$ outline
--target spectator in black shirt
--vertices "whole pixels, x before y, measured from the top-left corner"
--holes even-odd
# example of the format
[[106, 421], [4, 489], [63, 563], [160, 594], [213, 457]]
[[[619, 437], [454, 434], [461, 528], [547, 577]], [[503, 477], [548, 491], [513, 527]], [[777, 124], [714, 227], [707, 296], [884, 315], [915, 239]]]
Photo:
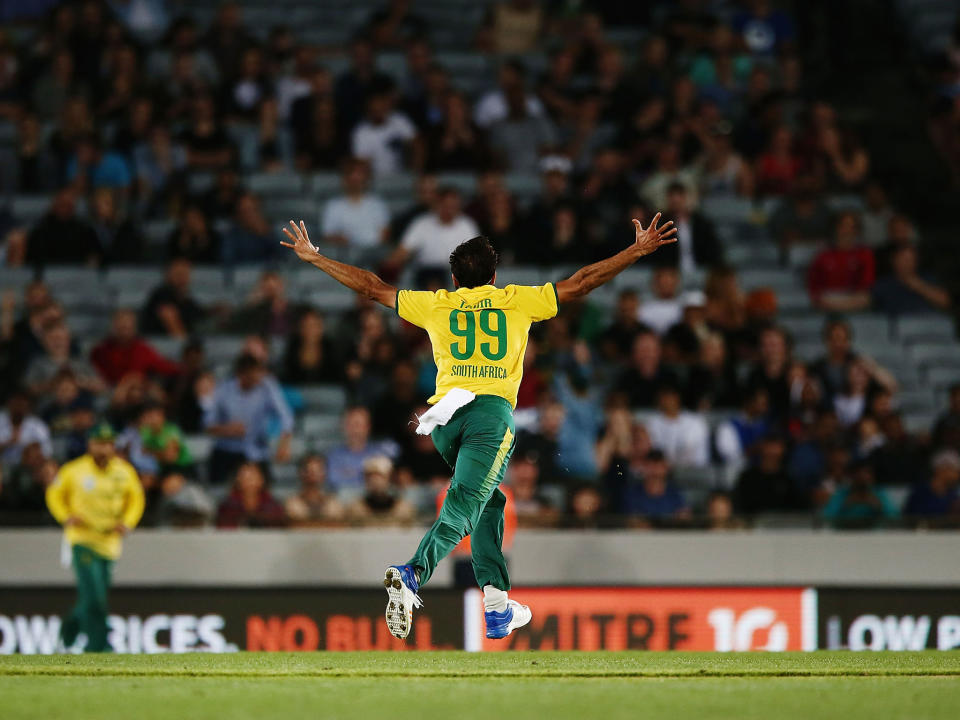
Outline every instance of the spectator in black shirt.
[[93, 229], [96, 234], [102, 255], [105, 263], [122, 264], [134, 264], [143, 260], [144, 244], [143, 239], [132, 222], [128, 219], [120, 216], [114, 191], [108, 188], [100, 188], [93, 193], [91, 218]]
[[785, 333], [778, 327], [770, 327], [762, 331], [759, 342], [759, 357], [748, 377], [747, 385], [751, 387], [761, 386], [767, 391], [772, 415], [779, 420], [784, 420], [788, 415], [790, 403], [790, 388], [788, 380], [788, 373], [790, 365], [790, 350]]
[[675, 373], [661, 364], [661, 347], [659, 337], [651, 330], [642, 330], [634, 339], [628, 368], [620, 376], [616, 384], [627, 396], [631, 408], [654, 409], [660, 388], [665, 384], [677, 386], [679, 381]]
[[212, 52], [222, 77], [229, 80], [236, 76], [241, 56], [244, 50], [252, 44], [252, 39], [243, 26], [239, 4], [235, 2], [227, 2], [219, 7], [216, 17], [209, 27], [202, 44]]
[[950, 311], [952, 303], [950, 293], [935, 283], [930, 278], [919, 274], [916, 248], [911, 244], [905, 244], [893, 249], [890, 256], [891, 271], [880, 277], [873, 287], [873, 302], [875, 309], [888, 315], [911, 314], [925, 314]]
[[375, 56], [374, 49], [369, 39], [362, 36], [356, 36], [350, 44], [351, 67], [337, 78], [334, 92], [341, 132], [346, 136], [360, 121], [364, 113], [368, 97], [374, 88], [392, 84], [390, 77], [378, 71], [375, 66]]
[[145, 335], [166, 335], [183, 339], [194, 332], [205, 315], [205, 310], [190, 296], [191, 264], [186, 258], [175, 258], [168, 263], [164, 282], [151, 293], [142, 312], [140, 326]]
[[409, 426], [414, 419], [414, 410], [424, 402], [417, 389], [417, 370], [411, 363], [402, 361], [394, 365], [390, 374], [390, 382], [386, 391], [377, 401], [372, 409], [371, 416], [373, 420], [373, 433], [375, 437], [391, 438], [400, 443], [407, 438]]
[[326, 334], [323, 316], [315, 310], [309, 309], [304, 311], [300, 317], [297, 330], [289, 336], [284, 355], [281, 379], [287, 384], [304, 384], [336, 382], [340, 379], [341, 371], [333, 343]]
[[181, 212], [179, 224], [171, 233], [167, 242], [167, 259], [184, 258], [195, 264], [214, 264], [220, 262], [221, 240], [219, 236], [212, 228], [201, 207], [195, 204], [185, 205]]
[[798, 499], [784, 465], [785, 443], [780, 437], [770, 434], [760, 442], [757, 465], [747, 469], [740, 475], [734, 492], [735, 502], [738, 512], [749, 515], [766, 512], [786, 512], [801, 509], [802, 505]]
[[179, 138], [187, 150], [188, 164], [196, 170], [213, 170], [227, 166], [233, 158], [233, 148], [230, 140], [216, 116], [213, 100], [208, 96], [200, 96], [195, 99], [193, 103], [189, 128], [182, 133]]
[[331, 170], [339, 167], [347, 146], [338, 121], [336, 107], [334, 101], [332, 76], [327, 68], [316, 68], [311, 77], [311, 90], [309, 94], [294, 101], [290, 113], [290, 126], [293, 133], [297, 167], [302, 169], [323, 170]]
[[639, 333], [651, 330], [647, 325], [638, 320], [639, 301], [636, 291], [626, 288], [619, 293], [615, 310], [613, 323], [605, 329], [600, 338], [600, 352], [607, 361], [617, 363], [623, 362], [631, 353], [634, 341]]
[[485, 143], [479, 130], [472, 121], [469, 105], [463, 95], [454, 90], [446, 94], [443, 104], [444, 110], [442, 121], [429, 129], [426, 137], [427, 167], [434, 172], [466, 170], [473, 170], [483, 165], [486, 153]]
[[682, 182], [672, 182], [667, 189], [667, 208], [664, 217], [674, 222], [677, 229], [677, 242], [663, 248], [653, 258], [656, 265], [670, 265], [678, 268], [682, 274], [687, 275], [698, 269], [716, 266], [722, 263], [722, 250], [712, 222], [702, 214], [693, 210], [690, 206], [689, 190]]
[[531, 247], [544, 247], [552, 240], [553, 236], [555, 211], [562, 205], [574, 209], [569, 177], [573, 167], [568, 157], [556, 155], [543, 157], [540, 164], [542, 184], [540, 194], [528, 209], [524, 219], [525, 234]]
[[529, 458], [538, 465], [541, 477], [550, 478], [554, 481], [559, 481], [567, 474], [559, 465], [559, 434], [566, 418], [564, 406], [557, 402], [549, 402], [540, 408], [538, 429], [534, 431], [523, 430], [518, 433], [516, 443], [516, 454]]
[[54, 198], [48, 211], [28, 234], [26, 255], [27, 263], [37, 266], [48, 264], [78, 264], [99, 265], [103, 257], [96, 234], [89, 224], [77, 217], [74, 192], [70, 189], [62, 189]]

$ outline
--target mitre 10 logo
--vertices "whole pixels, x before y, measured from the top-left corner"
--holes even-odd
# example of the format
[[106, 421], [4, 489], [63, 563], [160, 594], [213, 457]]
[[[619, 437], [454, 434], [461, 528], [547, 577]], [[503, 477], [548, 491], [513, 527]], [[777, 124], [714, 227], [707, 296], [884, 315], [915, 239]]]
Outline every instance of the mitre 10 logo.
[[649, 650], [732, 651], [757, 650], [777, 651], [816, 649], [816, 595], [814, 590], [801, 588], [540, 588], [511, 590], [511, 597], [533, 608], [533, 621], [505, 641], [487, 640], [482, 635], [482, 595], [478, 592], [466, 599], [465, 647], [472, 650], [541, 649], [570, 650]]

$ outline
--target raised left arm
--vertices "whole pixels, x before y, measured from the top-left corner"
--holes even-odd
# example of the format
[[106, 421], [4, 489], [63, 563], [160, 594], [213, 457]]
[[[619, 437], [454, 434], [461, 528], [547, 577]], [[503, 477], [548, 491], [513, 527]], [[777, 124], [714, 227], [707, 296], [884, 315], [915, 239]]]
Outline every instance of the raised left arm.
[[281, 241], [281, 245], [293, 249], [300, 259], [313, 265], [347, 287], [374, 300], [391, 309], [395, 308], [397, 289], [384, 281], [372, 272], [350, 265], [333, 260], [319, 253], [318, 249], [310, 242], [304, 222], [300, 221], [299, 225], [291, 220], [292, 233], [286, 226], [283, 231], [292, 242]]

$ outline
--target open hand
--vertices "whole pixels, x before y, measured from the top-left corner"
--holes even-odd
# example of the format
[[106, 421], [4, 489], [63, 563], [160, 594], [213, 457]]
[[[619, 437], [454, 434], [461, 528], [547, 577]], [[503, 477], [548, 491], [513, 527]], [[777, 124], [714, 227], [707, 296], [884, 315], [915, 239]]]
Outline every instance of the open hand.
[[301, 219], [299, 226], [292, 219], [289, 224], [293, 229], [293, 234], [284, 226], [283, 231], [292, 242], [281, 241], [281, 245], [293, 249], [300, 259], [309, 262], [317, 255], [319, 251], [310, 241], [305, 224]]
[[677, 230], [673, 225], [673, 221], [668, 221], [658, 229], [657, 225], [662, 215], [659, 211], [651, 220], [647, 228], [643, 228], [639, 220], [633, 219], [636, 230], [635, 246], [642, 256], [652, 253], [660, 247], [678, 241], [676, 236]]

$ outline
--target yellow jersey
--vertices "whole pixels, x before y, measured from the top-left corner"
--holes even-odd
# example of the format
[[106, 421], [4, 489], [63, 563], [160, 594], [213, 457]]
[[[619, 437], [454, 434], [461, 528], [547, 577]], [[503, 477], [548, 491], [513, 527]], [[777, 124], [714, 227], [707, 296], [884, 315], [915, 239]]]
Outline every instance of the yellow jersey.
[[432, 292], [403, 290], [397, 292], [396, 311], [400, 317], [426, 330], [430, 339], [437, 371], [435, 394], [427, 401], [431, 404], [437, 403], [451, 388], [459, 387], [481, 395], [495, 395], [508, 400], [514, 408], [523, 371], [523, 361], [531, 323], [555, 317], [558, 311], [558, 298], [555, 285], [550, 283], [538, 287], [510, 285], [500, 288], [490, 285]]
[[65, 527], [66, 540], [72, 545], [82, 545], [109, 559], [119, 558], [121, 551], [121, 534], [114, 529], [121, 523], [131, 529], [137, 525], [143, 514], [145, 502], [143, 490], [135, 469], [126, 461], [114, 456], [104, 468], [100, 468], [89, 454], [62, 465], [46, 494], [46, 502], [51, 513], [61, 525], [71, 516], [79, 518], [83, 524]]

